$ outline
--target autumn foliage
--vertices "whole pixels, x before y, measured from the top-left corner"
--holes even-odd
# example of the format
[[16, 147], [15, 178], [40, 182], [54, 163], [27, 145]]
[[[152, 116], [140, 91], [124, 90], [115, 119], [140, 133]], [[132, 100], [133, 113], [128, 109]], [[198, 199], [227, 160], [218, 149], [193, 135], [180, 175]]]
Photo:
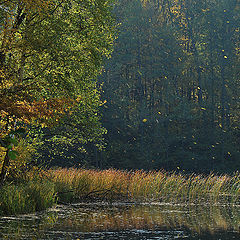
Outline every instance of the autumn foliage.
[[[0, 30], [0, 138], [1, 142], [0, 157], [2, 161], [0, 165], [2, 169], [0, 182], [4, 180], [9, 165], [10, 167], [10, 158], [15, 159], [17, 152], [13, 149], [16, 149], [17, 136], [15, 133], [18, 128], [28, 128], [32, 125], [49, 126], [56, 124], [63, 115], [67, 113], [76, 102], [73, 97], [62, 96], [56, 92], [50, 90], [49, 85], [42, 85], [37, 78], [48, 68], [44, 66], [43, 70], [39, 65], [40, 73], [35, 73], [32, 71], [26, 76], [25, 71], [30, 68], [31, 63], [28, 59], [32, 55], [41, 54], [34, 49], [33, 43], [26, 39], [27, 24], [35, 24], [44, 20], [47, 15], [51, 13], [52, 10], [58, 6], [56, 1], [46, 0], [32, 0], [12, 1], [0, 2], [1, 9]], [[48, 53], [41, 53], [42, 57]]]
[[[109, 57], [112, 50], [114, 35], [114, 24], [110, 11], [111, 7], [108, 0], [96, 0], [92, 1], [70, 0], [63, 1], [57, 0], [9, 0], [0, 2], [0, 144], [3, 150], [2, 159], [2, 172], [0, 172], [0, 185], [6, 175], [7, 169], [13, 159], [17, 159], [17, 146], [16, 142], [21, 138], [19, 130], [23, 128], [30, 132], [37, 128], [45, 127], [55, 129], [62, 124], [57, 135], [61, 129], [66, 143], [71, 142], [85, 144], [89, 141], [93, 142], [101, 141], [104, 130], [101, 126], [98, 114], [98, 108], [101, 104], [99, 89], [94, 79], [101, 73], [103, 58]], [[79, 150], [83, 148], [78, 146]]]
[[[72, 101], [66, 98], [58, 98], [52, 97], [48, 99], [41, 97], [41, 92], [44, 88], [42, 85], [40, 89], [37, 83], [30, 83], [24, 79], [25, 56], [22, 39], [23, 35], [23, 31], [21, 28], [24, 22], [35, 16], [41, 19], [40, 14], [48, 9], [52, 1], [36, 0], [24, 0], [20, 1], [4, 1], [3, 7], [4, 18], [1, 23], [0, 28], [2, 30], [0, 33], [0, 124], [1, 128], [0, 135], [2, 137], [9, 132], [15, 123], [14, 129], [16, 127], [16, 123], [21, 122], [27, 124], [32, 123], [35, 119], [37, 123], [51, 122], [48, 119], [57, 119], [65, 112], [66, 108]], [[15, 57], [20, 58], [20, 61], [13, 63], [11, 58]]]

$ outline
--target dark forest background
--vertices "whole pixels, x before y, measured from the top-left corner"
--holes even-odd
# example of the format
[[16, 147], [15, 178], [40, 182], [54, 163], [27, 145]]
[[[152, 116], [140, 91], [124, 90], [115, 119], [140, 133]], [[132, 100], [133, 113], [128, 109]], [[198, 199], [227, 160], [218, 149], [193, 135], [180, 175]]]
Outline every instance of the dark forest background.
[[240, 107], [239, 95], [240, 75], [240, 5], [238, 0], [151, 0], [147, 1], [135, 0], [120, 0], [115, 4], [113, 12], [118, 24], [118, 36], [114, 46], [114, 51], [111, 58], [105, 62], [102, 75], [97, 80], [102, 89], [102, 99], [104, 103], [101, 107], [102, 123], [107, 132], [100, 144], [93, 142], [87, 143], [84, 152], [76, 145], [69, 146], [65, 151], [64, 156], [50, 154], [43, 151], [44, 159], [51, 158], [53, 164], [65, 166], [77, 165], [90, 167], [105, 168], [111, 167], [125, 169], [159, 169], [204, 172], [214, 171], [221, 172], [232, 172], [240, 169], [240, 131], [239, 127]]

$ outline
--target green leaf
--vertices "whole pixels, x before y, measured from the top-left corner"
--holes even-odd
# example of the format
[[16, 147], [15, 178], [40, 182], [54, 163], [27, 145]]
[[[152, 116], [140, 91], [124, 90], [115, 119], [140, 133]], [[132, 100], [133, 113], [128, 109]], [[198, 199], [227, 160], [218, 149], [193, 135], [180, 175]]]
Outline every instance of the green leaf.
[[8, 155], [11, 160], [15, 160], [19, 154], [18, 153], [18, 152], [14, 150], [10, 150], [8, 153]]
[[11, 144], [7, 146], [7, 149], [11, 150], [13, 147], [13, 145]]

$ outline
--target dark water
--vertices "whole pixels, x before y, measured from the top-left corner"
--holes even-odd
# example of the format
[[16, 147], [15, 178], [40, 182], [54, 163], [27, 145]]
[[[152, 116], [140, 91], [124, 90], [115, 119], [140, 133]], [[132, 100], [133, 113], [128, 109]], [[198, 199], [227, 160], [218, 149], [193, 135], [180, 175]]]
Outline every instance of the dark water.
[[212, 240], [216, 239], [221, 240], [240, 239], [240, 206], [231, 206], [186, 205], [156, 204], [132, 204], [120, 203], [116, 204], [97, 203], [93, 204], [78, 204], [70, 206], [59, 205], [47, 211], [41, 213], [30, 215], [23, 215], [15, 217], [0, 217], [0, 239], [107, 239], [111, 240], [120, 239], [138, 240], [143, 239], [161, 240], [184, 239], [201, 239]]

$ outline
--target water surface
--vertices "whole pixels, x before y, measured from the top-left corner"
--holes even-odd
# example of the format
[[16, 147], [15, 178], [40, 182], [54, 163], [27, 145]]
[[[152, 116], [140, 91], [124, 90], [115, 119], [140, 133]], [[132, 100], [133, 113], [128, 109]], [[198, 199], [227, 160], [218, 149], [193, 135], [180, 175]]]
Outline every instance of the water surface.
[[175, 239], [217, 239], [221, 240], [240, 239], [240, 206], [217, 205], [213, 206], [205, 205], [183, 205], [161, 204], [142, 204], [120, 203], [109, 204], [100, 202], [92, 204], [83, 203], [66, 206], [60, 205], [41, 213], [0, 218], [0, 238], [3, 239], [110, 239], [108, 240], [121, 239], [137, 240], [144, 239], [164, 239], [168, 240]]

